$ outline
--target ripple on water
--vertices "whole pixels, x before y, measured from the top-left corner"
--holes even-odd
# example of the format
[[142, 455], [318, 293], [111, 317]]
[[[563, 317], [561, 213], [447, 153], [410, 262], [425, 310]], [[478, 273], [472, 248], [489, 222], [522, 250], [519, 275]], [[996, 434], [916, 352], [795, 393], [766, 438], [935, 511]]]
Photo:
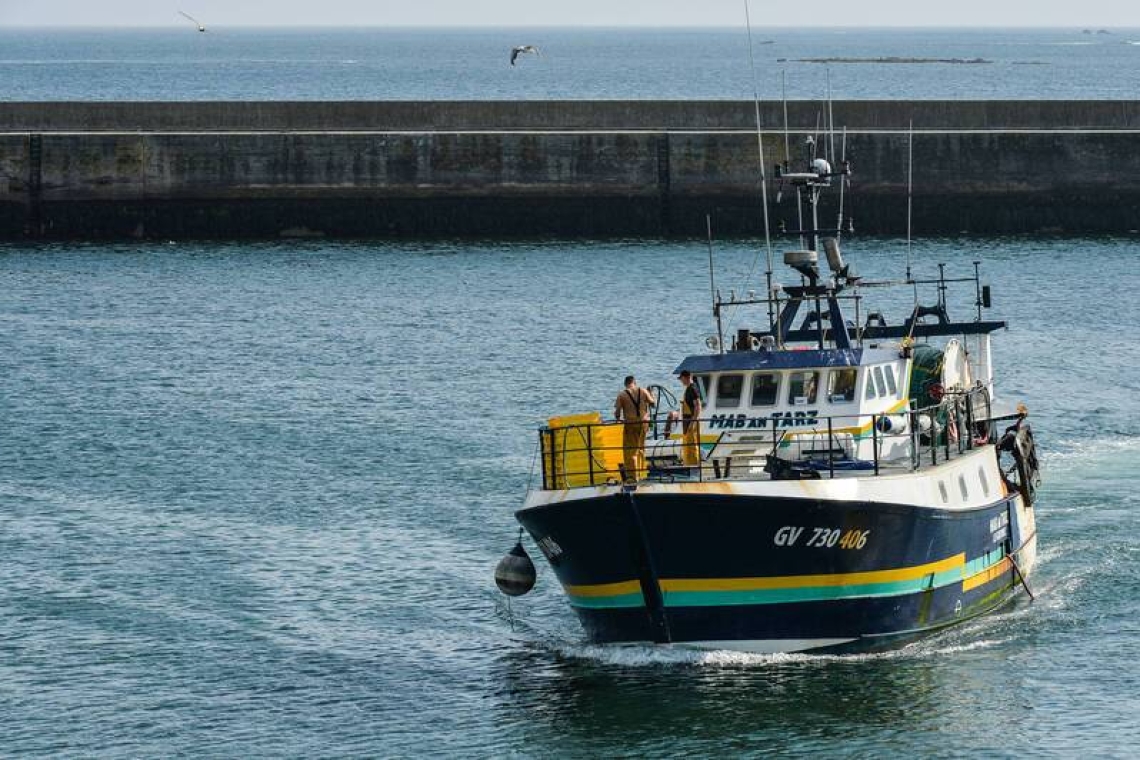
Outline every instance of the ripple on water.
[[[1140, 321], [1139, 314], [1090, 312], [1067, 285], [1070, 240], [932, 241], [929, 256], [964, 263], [981, 254], [1012, 330], [997, 340], [1009, 398], [1028, 402], [1046, 466], [1039, 510], [1039, 564], [1030, 580], [1038, 601], [1019, 603], [897, 650], [858, 656], [759, 655], [660, 648], [588, 646], [553, 574], [540, 562], [537, 590], [508, 604], [496, 594], [490, 573], [518, 534], [514, 519], [534, 458], [535, 426], [550, 414], [606, 408], [625, 373], [668, 384], [679, 355], [699, 348], [710, 329], [704, 291], [678, 287], [680, 274], [708, 255], [698, 243], [205, 244], [0, 248], [6, 296], [0, 302], [0, 413], [6, 424], [0, 461], [0, 673], [2, 746], [9, 754], [442, 755], [1002, 754], [1002, 747], [1105, 756], [1136, 745], [1135, 602], [1140, 589], [1134, 473], [1140, 463], [1139, 415], [1128, 355], [1107, 358], [1099, 336]], [[1133, 293], [1140, 285], [1131, 241], [1081, 241], [1102, 262], [1091, 285]], [[852, 239], [846, 250], [869, 278], [890, 276], [904, 243]], [[753, 240], [718, 244], [718, 277], [738, 284], [756, 260]], [[1072, 391], [1097, 377], [1097, 399]]]

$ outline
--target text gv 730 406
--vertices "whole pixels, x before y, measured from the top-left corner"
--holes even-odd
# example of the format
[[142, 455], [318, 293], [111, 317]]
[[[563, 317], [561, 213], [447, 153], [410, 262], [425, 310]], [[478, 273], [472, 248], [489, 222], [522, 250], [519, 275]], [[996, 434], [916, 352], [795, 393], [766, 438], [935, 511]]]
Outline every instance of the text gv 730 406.
[[[871, 530], [850, 529], [845, 531], [839, 528], [814, 527], [811, 536], [807, 538], [803, 545], [809, 548], [830, 548], [838, 546], [843, 549], [861, 550], [866, 546]], [[794, 547], [808, 528], [800, 526], [785, 526], [776, 531], [773, 541], [776, 546], [787, 547]]]

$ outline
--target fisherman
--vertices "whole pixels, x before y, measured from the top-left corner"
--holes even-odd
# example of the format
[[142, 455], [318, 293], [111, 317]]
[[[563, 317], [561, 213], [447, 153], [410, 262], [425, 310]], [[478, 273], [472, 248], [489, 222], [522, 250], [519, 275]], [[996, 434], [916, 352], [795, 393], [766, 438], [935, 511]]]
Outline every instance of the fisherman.
[[682, 370], [679, 377], [680, 381], [685, 388], [681, 402], [682, 418], [682, 440], [681, 453], [682, 463], [687, 466], [698, 466], [701, 460], [700, 449], [700, 419], [702, 412], [702, 404], [701, 393], [689, 370]]
[[624, 422], [623, 441], [624, 477], [626, 481], [635, 481], [643, 477], [646, 471], [644, 447], [648, 428], [650, 407], [658, 402], [651, 392], [638, 386], [634, 376], [625, 377], [624, 388], [615, 399], [614, 414], [615, 419]]

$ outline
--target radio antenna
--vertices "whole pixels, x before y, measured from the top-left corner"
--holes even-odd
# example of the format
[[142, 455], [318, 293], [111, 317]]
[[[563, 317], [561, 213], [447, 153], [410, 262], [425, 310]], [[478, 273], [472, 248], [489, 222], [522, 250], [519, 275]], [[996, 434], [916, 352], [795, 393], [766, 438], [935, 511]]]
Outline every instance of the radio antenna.
[[829, 65], [825, 67], [828, 112], [829, 149], [828, 160], [834, 165], [836, 161], [835, 142], [835, 131], [833, 107], [832, 91]]
[[767, 193], [766, 162], [764, 153], [762, 125], [759, 102], [759, 92], [751, 28], [749, 0], [744, 0], [750, 64], [752, 78], [757, 139], [760, 168], [761, 194], [767, 263], [766, 276], [766, 300], [768, 305], [769, 329], [775, 329], [775, 316], [771, 299], [773, 280], [773, 261]]
[[[782, 95], [784, 126], [785, 160], [785, 171], [789, 168], [791, 163], [790, 158], [789, 120], [788, 109], [786, 79], [786, 70], [782, 70]], [[796, 185], [796, 205], [798, 220], [798, 229], [802, 231], [804, 226], [803, 219], [801, 192], [800, 185]], [[802, 232], [799, 237], [800, 247], [802, 249], [807, 246]]]
[[912, 281], [911, 255], [912, 237], [912, 199], [913, 177], [913, 119], [909, 121], [908, 134], [908, 166], [907, 189], [907, 230], [906, 253], [906, 281]]
[[786, 75], [786, 70], [781, 71], [782, 85], [782, 99], [783, 107], [784, 129], [785, 162], [790, 163], [789, 119], [788, 114], [787, 96]]
[[[844, 196], [844, 192], [847, 181], [847, 175], [845, 174], [840, 177], [838, 212], [838, 217], [836, 227], [836, 240], [841, 239], [843, 226]], [[845, 170], [846, 164], [847, 136], [846, 127], [844, 126], [841, 139], [842, 153], [839, 166], [841, 170]]]
[[724, 354], [724, 349], [723, 332], [721, 324], [720, 310], [715, 285], [715, 281], [713, 255], [713, 242], [712, 235], [711, 214], [706, 214], [706, 225], [709, 263], [710, 291], [717, 331], [717, 344], [719, 353]]

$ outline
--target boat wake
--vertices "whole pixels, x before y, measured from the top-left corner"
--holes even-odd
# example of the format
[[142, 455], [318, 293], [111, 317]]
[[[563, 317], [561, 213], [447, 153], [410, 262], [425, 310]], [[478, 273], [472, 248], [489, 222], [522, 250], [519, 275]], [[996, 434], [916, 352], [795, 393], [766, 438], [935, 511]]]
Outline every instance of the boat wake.
[[1055, 449], [1042, 449], [1040, 457], [1046, 465], [1065, 466], [1076, 464], [1083, 464], [1112, 459], [1122, 454], [1140, 453], [1140, 436], [1123, 434], [1071, 441], [1065, 448]]
[[[676, 646], [624, 645], [577, 645], [564, 642], [552, 642], [554, 650], [562, 656], [608, 667], [629, 667], [688, 666], [704, 668], [758, 668], [793, 665], [812, 666], [929, 658], [991, 648], [1007, 643], [1014, 636], [1001, 636], [960, 642], [936, 641], [937, 637], [896, 649], [875, 653], [838, 655], [830, 654], [791, 653], [759, 654], [726, 650], [703, 651]], [[962, 637], [964, 632], [955, 632], [955, 639]]]

